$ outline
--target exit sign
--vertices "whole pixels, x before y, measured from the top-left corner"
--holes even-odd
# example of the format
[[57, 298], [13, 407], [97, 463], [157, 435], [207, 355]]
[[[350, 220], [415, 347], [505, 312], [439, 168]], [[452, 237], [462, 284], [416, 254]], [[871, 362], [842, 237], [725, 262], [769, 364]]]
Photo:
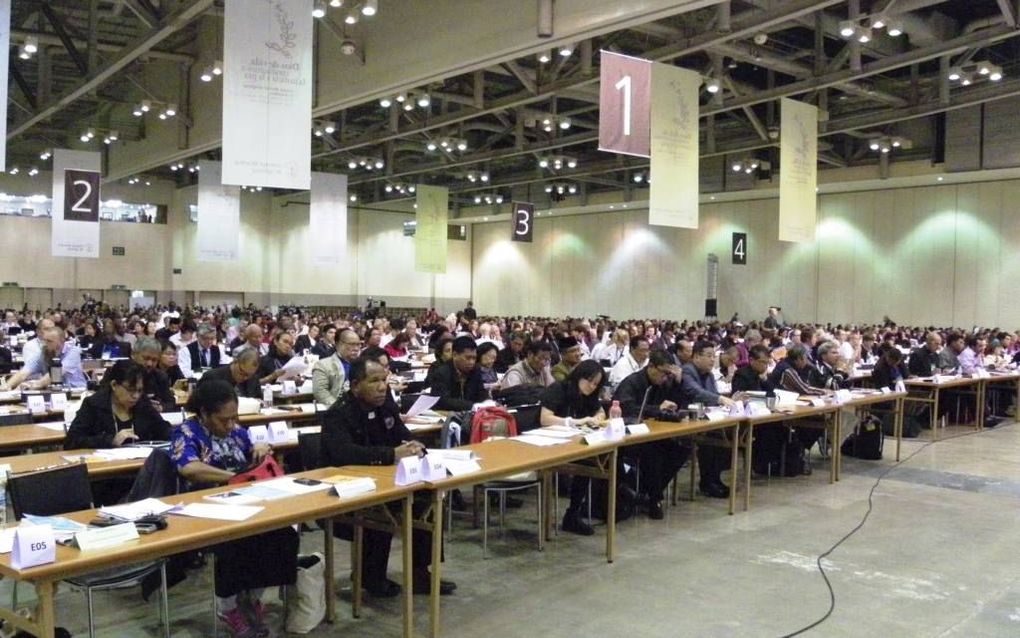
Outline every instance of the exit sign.
[[125, 256], [125, 247], [121, 246], [113, 246], [112, 251], [113, 256]]

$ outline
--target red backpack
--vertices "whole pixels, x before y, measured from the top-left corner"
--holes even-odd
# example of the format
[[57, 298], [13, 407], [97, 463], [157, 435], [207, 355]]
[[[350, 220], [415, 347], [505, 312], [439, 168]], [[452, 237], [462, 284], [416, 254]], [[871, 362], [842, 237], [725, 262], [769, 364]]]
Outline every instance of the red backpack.
[[471, 422], [471, 429], [470, 444], [479, 443], [493, 436], [508, 437], [517, 436], [517, 428], [514, 416], [502, 407], [495, 406], [481, 408], [474, 413]]

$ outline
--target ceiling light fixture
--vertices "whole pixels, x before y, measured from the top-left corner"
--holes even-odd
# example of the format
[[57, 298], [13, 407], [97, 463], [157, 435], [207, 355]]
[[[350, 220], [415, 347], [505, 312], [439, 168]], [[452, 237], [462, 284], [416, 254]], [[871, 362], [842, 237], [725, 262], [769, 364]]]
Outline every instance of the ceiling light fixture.
[[215, 60], [211, 68], [212, 74], [216, 76], [219, 76], [223, 74], [223, 64], [221, 60]]
[[544, 51], [537, 54], [537, 59], [539, 63], [544, 64], [551, 62], [551, 56], [548, 51]]
[[326, 14], [326, 6], [324, 0], [316, 0], [313, 5], [312, 14], [313, 18], [322, 19]]
[[37, 37], [33, 36], [27, 36], [24, 41], [23, 46], [23, 50], [30, 54], [34, 54], [38, 52], [38, 41]]
[[375, 15], [378, 10], [378, 0], [365, 0], [361, 8], [361, 13], [366, 16], [370, 17]]
[[574, 45], [569, 43], [560, 46], [558, 50], [558, 54], [562, 57], [566, 58], [571, 56], [574, 50]]
[[46, 149], [40, 153], [40, 160], [44, 161], [48, 160], [52, 156], [52, 152], [50, 149]]
[[211, 82], [214, 76], [213, 72], [212, 67], [205, 67], [202, 71], [200, 77], [201, 81], [206, 82]]

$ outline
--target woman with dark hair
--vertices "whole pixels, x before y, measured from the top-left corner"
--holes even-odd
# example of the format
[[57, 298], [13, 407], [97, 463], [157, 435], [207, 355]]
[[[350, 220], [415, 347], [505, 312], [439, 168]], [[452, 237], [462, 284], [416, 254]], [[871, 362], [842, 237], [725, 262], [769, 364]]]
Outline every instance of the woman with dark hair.
[[84, 399], [68, 430], [64, 445], [65, 449], [96, 448], [109, 448], [123, 446], [137, 440], [169, 440], [170, 426], [155, 409], [150, 401], [144, 400], [144, 368], [130, 360], [123, 360], [118, 362], [107, 371], [98, 392]]
[[257, 374], [261, 384], [272, 383], [284, 375], [283, 367], [294, 355], [294, 337], [289, 332], [279, 331], [274, 335], [267, 354], [261, 360]]
[[407, 357], [409, 353], [407, 348], [410, 341], [410, 336], [405, 332], [401, 330], [384, 348], [390, 359], [403, 359]]
[[476, 352], [477, 358], [477, 364], [484, 384], [494, 384], [498, 382], [498, 375], [494, 368], [499, 350], [497, 345], [491, 341], [487, 341], [479, 344]]
[[[546, 388], [541, 397], [540, 423], [544, 427], [556, 425], [598, 427], [607, 419], [599, 399], [601, 389], [606, 379], [601, 364], [593, 360], [586, 360], [577, 365], [564, 381], [554, 383]], [[582, 535], [593, 535], [593, 528], [580, 516], [587, 494], [590, 481], [587, 477], [573, 476], [570, 492], [570, 504], [564, 515], [562, 530]]]
[[[218, 380], [209, 380], [196, 386], [189, 398], [185, 409], [194, 416], [175, 428], [172, 437], [171, 457], [180, 475], [192, 489], [224, 484], [235, 475], [270, 454], [271, 448], [265, 444], [253, 445], [246, 430], [237, 426], [237, 396], [231, 384]], [[268, 635], [261, 595], [263, 588], [295, 583], [299, 538], [293, 527], [287, 527], [215, 546], [215, 594], [217, 598], [217, 615], [227, 626], [233, 636], [249, 638]]]
[[186, 379], [178, 364], [177, 351], [177, 347], [170, 341], [161, 342], [162, 350], [160, 358], [159, 369], [165, 373], [169, 381], [172, 386], [181, 381]]

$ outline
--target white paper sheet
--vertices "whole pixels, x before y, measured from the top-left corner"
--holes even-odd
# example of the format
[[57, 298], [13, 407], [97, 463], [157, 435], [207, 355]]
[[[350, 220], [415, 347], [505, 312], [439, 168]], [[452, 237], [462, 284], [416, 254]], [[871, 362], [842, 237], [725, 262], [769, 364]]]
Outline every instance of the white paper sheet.
[[280, 490], [295, 495], [300, 495], [329, 489], [332, 485], [322, 482], [312, 485], [306, 485], [298, 483], [293, 478], [285, 477], [283, 478], [260, 482], [259, 485], [272, 489]]
[[207, 503], [191, 503], [181, 508], [173, 511], [172, 513], [186, 516], [209, 519], [232, 521], [241, 521], [246, 520], [263, 510], [262, 506], [240, 505], [222, 505]]
[[122, 448], [99, 449], [95, 450], [94, 455], [110, 460], [122, 460], [145, 459], [151, 454], [153, 448], [145, 447], [120, 447]]
[[447, 471], [453, 476], [458, 476], [475, 472], [480, 471], [481, 467], [477, 461], [473, 460], [466, 460], [446, 459], [445, 462]]
[[292, 379], [301, 375], [304, 374], [308, 367], [303, 357], [298, 356], [294, 356], [282, 367], [283, 375], [279, 378], [284, 379]]
[[164, 514], [175, 506], [163, 502], [155, 498], [148, 498], [140, 501], [119, 505], [105, 506], [99, 509], [100, 514], [106, 515], [125, 521], [134, 521], [145, 516], [156, 514]]
[[560, 439], [569, 439], [582, 433], [581, 431], [563, 426], [552, 426], [532, 430], [527, 433], [529, 435], [534, 435]]
[[569, 439], [562, 439], [545, 436], [525, 434], [509, 439], [511, 440], [536, 446], [542, 447], [551, 446], [569, 443]]
[[424, 394], [421, 394], [407, 411], [407, 415], [412, 417], [419, 415], [425, 411], [430, 409], [438, 402], [440, 397], [436, 397]]

